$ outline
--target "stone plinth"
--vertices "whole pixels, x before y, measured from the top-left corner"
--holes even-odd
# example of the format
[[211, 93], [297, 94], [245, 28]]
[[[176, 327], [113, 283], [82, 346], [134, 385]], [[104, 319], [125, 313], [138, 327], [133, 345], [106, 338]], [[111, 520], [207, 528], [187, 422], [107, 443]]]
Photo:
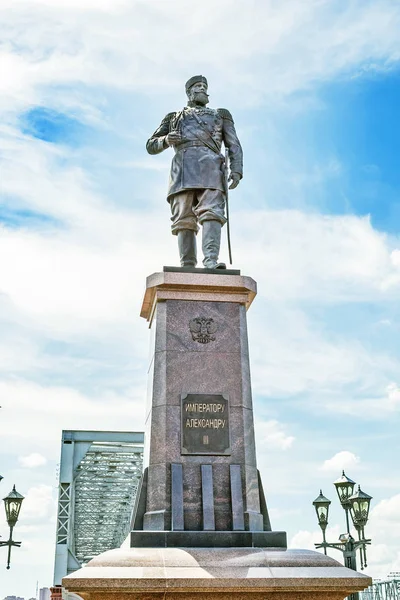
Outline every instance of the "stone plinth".
[[265, 499], [256, 463], [246, 313], [256, 294], [256, 284], [252, 279], [233, 272], [219, 273], [169, 269], [148, 278], [141, 315], [151, 324], [152, 343], [149, 364], [149, 389], [146, 419], [146, 467], [136, 505], [130, 548], [109, 551], [92, 560], [85, 567], [63, 579], [65, 590], [79, 594], [85, 600], [340, 600], [371, 585], [370, 578], [345, 568], [336, 561], [320, 553], [302, 550], [286, 550], [286, 533], [271, 530]]
[[133, 548], [108, 551], [90, 561], [87, 566], [63, 579], [65, 590], [79, 594], [85, 600], [245, 600], [342, 600], [350, 594], [368, 587], [372, 583], [370, 578], [346, 568], [333, 559], [317, 552], [302, 550], [279, 550], [260, 548], [220, 548], [170, 548], [156, 549]]
[[[256, 295], [256, 282], [251, 278], [230, 272], [208, 273], [204, 270], [190, 272], [178, 270], [152, 274], [147, 280], [141, 315], [151, 324], [152, 344], [149, 361], [149, 388], [146, 418], [146, 480], [140, 498], [134, 524], [134, 531], [240, 531], [259, 532], [271, 529], [256, 463], [246, 313]], [[132, 533], [132, 546], [143, 545], [143, 535]], [[197, 542], [186, 537], [178, 545], [195, 546]], [[272, 545], [286, 546], [286, 538], [283, 531], [280, 542]], [[160, 539], [153, 534], [152, 540]]]

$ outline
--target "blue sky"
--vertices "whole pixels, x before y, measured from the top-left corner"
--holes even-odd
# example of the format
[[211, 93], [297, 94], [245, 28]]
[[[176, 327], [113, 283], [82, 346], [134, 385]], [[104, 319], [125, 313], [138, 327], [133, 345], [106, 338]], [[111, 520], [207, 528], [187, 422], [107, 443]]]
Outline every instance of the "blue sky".
[[[176, 240], [169, 233], [169, 209], [165, 197], [171, 153], [147, 156], [144, 144], [165, 114], [184, 105], [184, 82], [195, 73], [204, 73], [209, 79], [210, 106], [230, 108], [246, 155], [244, 179], [230, 197], [234, 266], [258, 281], [258, 296], [248, 314], [254, 403], [258, 441], [258, 458], [274, 528], [287, 530], [291, 546], [311, 548], [320, 538], [311, 503], [321, 489], [334, 502], [333, 482], [343, 470], [375, 498], [367, 532], [373, 539], [367, 572], [377, 578], [400, 568], [399, 527], [400, 499], [399, 456], [400, 362], [400, 143], [398, 111], [400, 91], [400, 7], [392, 0], [338, 2], [333, 0], [251, 0], [244, 9], [240, 0], [205, 0], [188, 11], [184, 0], [68, 0], [3, 0], [0, 10], [2, 36], [0, 98], [0, 392], [1, 488], [5, 496], [14, 483], [27, 496], [16, 532], [24, 547], [14, 553], [12, 569], [0, 576], [0, 595], [34, 596], [37, 578], [41, 587], [52, 583], [57, 489], [56, 471], [62, 429], [140, 429], [143, 425], [149, 331], [139, 315], [146, 275], [177, 262]], [[345, 525], [341, 509], [333, 506], [329, 539], [336, 539]], [[226, 243], [220, 257], [227, 259]]]

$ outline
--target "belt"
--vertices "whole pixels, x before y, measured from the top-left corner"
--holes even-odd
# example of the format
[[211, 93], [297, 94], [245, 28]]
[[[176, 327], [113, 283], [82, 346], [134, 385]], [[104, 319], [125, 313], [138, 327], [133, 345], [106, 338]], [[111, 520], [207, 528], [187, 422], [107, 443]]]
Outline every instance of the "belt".
[[194, 140], [192, 141], [183, 142], [180, 144], [175, 146], [175, 150], [178, 151], [185, 149], [189, 147], [209, 147], [204, 143], [199, 140]]

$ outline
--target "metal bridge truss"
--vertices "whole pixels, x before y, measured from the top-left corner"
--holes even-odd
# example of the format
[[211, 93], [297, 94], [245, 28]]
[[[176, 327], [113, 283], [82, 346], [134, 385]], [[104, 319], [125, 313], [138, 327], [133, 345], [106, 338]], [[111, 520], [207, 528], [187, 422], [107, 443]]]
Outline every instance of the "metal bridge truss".
[[400, 600], [400, 577], [395, 579], [374, 582], [372, 586], [367, 589], [360, 594], [360, 600]]
[[137, 432], [63, 431], [61, 455], [54, 585], [61, 584], [62, 577], [74, 571], [95, 556], [107, 550], [120, 547], [130, 531], [131, 516], [138, 485], [142, 470], [144, 435]]

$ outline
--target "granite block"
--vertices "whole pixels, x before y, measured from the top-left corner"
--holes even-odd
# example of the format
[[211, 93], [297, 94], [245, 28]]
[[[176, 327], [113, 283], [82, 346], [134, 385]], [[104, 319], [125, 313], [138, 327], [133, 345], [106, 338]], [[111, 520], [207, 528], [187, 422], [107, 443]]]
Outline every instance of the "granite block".
[[322, 553], [309, 550], [299, 549], [291, 549], [290, 551], [286, 550], [275, 549], [273, 550], [264, 550], [265, 561], [267, 565], [271, 567], [277, 566], [284, 567], [295, 567], [301, 564], [302, 566], [309, 567], [313, 566], [315, 567], [332, 566], [332, 557], [329, 556]]
[[144, 515], [146, 511], [147, 496], [148, 474], [148, 468], [146, 467], [143, 472], [138, 486], [131, 522], [131, 528], [136, 529], [143, 530], [143, 523]]
[[167, 396], [167, 356], [166, 352], [156, 352], [154, 355], [154, 359], [152, 362], [152, 368], [149, 374], [149, 389], [151, 389], [151, 402], [147, 408], [147, 414], [152, 406], [164, 405], [168, 403]]
[[230, 495], [230, 479], [229, 464], [213, 464], [214, 478], [214, 506], [216, 517], [216, 530], [232, 530], [231, 500]]
[[232, 529], [235, 531], [242, 531], [245, 529], [244, 520], [243, 491], [241, 469], [241, 465], [230, 464], [230, 490], [231, 494], [232, 516]]
[[258, 481], [258, 472], [256, 467], [246, 464], [243, 469], [244, 489], [244, 495], [246, 500], [246, 504], [245, 508], [246, 512], [251, 513], [261, 514], [260, 503], [260, 499]]
[[[160, 529], [163, 522], [167, 524], [171, 512], [170, 463], [183, 465], [184, 528], [188, 530], [201, 532], [203, 525], [202, 483], [200, 473], [201, 465], [213, 466], [215, 529], [222, 533], [232, 528], [232, 505], [230, 493], [229, 464], [239, 465], [241, 469], [243, 507], [246, 514], [244, 528], [257, 531], [261, 521], [255, 452], [246, 315], [246, 306], [238, 300], [240, 294], [247, 294], [246, 305], [250, 303], [256, 292], [255, 282], [247, 278], [226, 275], [223, 283], [215, 276], [196, 273], [168, 272], [163, 274], [155, 274], [148, 279], [147, 306], [147, 316], [152, 322], [152, 356], [149, 369], [152, 408], [148, 410], [147, 427], [151, 427], [147, 508], [144, 520], [146, 530]], [[183, 394], [220, 394], [229, 399], [230, 438], [231, 444], [228, 455], [181, 454], [181, 398]], [[216, 325], [215, 340], [200, 344], [192, 334], [189, 323], [198, 316], [210, 317]], [[166, 464], [166, 470], [150, 471], [154, 467], [158, 468]], [[205, 291], [211, 295], [211, 300], [203, 300]], [[195, 444], [189, 447], [194, 451]]]
[[[241, 347], [240, 340], [240, 305], [236, 303], [218, 302], [198, 302], [176, 301], [171, 300], [165, 303], [167, 307], [166, 322], [166, 347], [157, 347], [158, 350], [205, 352], [240, 352]], [[190, 327], [191, 321], [198, 317], [204, 317], [212, 320], [216, 330], [208, 343], [201, 343], [193, 339]]]
[[215, 530], [215, 522], [214, 499], [213, 476], [213, 472], [212, 465], [201, 465], [202, 503], [203, 529], [212, 531]]
[[244, 459], [246, 464], [256, 466], [256, 454], [255, 443], [254, 426], [253, 411], [247, 408], [242, 408], [241, 417], [243, 425], [243, 437], [245, 458]]
[[148, 511], [144, 514], [143, 521], [143, 534], [148, 530], [153, 531], [164, 531], [171, 528], [171, 512], [166, 509], [162, 509], [164, 510]]
[[232, 269], [215, 269], [203, 268], [187, 267], [163, 266], [163, 272], [174, 272], [191, 273], [210, 274], [226, 276], [227, 275], [240, 275], [240, 270]]
[[258, 532], [219, 530], [213, 532], [209, 531], [187, 530], [179, 532], [167, 531], [155, 531], [150, 529], [146, 531], [135, 531], [131, 532], [131, 544], [139, 550], [139, 546], [144, 548], [159, 547], [181, 547], [190, 552], [196, 548], [243, 548], [251, 551], [252, 548], [286, 549], [287, 545], [285, 532]]
[[180, 433], [180, 406], [168, 406], [165, 405], [153, 407], [151, 418], [151, 433], [150, 450], [149, 465], [162, 463], [181, 462]]
[[239, 318], [240, 340], [240, 348], [241, 354], [249, 360], [249, 347], [248, 336], [247, 315], [247, 311], [245, 305], [240, 305], [239, 310]]
[[[190, 556], [192, 560], [204, 567], [214, 567], [219, 564], [223, 563], [227, 566], [232, 567], [241, 566], [239, 567], [261, 566], [259, 565], [267, 566], [265, 555], [265, 551], [261, 548], [231, 548], [228, 554], [224, 548], [197, 548], [185, 549], [185, 553]], [[173, 566], [171, 560], [165, 565]], [[185, 562], [190, 559], [186, 555]]]
[[176, 464], [172, 463], [171, 466], [171, 517], [171, 526], [172, 530], [184, 530], [184, 514], [183, 491], [183, 483], [182, 464]]
[[186, 462], [184, 468], [184, 493], [185, 516], [185, 529], [190, 530], [200, 530], [202, 527], [202, 490], [200, 465]]
[[221, 394], [229, 394], [230, 406], [242, 406], [241, 383], [242, 383], [241, 372], [240, 353], [226, 353], [190, 351], [186, 352], [174, 351], [169, 351], [166, 360], [166, 368], [167, 386], [166, 393], [169, 403], [179, 403], [181, 394], [186, 393]]
[[287, 548], [287, 536], [286, 532], [280, 531], [265, 531], [263, 532], [253, 532], [252, 537], [254, 547], [265, 547], [277, 549], [278, 548]]
[[157, 300], [164, 295], [176, 299], [189, 299], [193, 301], [203, 299], [206, 294], [211, 300], [216, 298], [234, 301], [239, 298], [248, 308], [256, 295], [257, 289], [255, 281], [246, 276], [230, 275], [211, 274], [180, 272], [164, 272], [162, 273], [155, 273], [147, 278], [146, 289], [141, 311], [141, 316], [151, 322]]
[[[295, 553], [289, 550], [284, 553], [271, 550], [257, 550], [249, 548], [198, 548], [189, 550], [182, 547], [178, 548], [149, 549], [154, 555], [154, 562], [144, 548], [110, 551], [89, 562], [87, 566], [63, 579], [63, 584], [66, 590], [80, 594], [87, 600], [126, 600], [144, 599], [150, 594], [154, 599], [162, 589], [167, 599], [180, 598], [202, 600], [208, 599], [263, 600], [341, 600], [349, 594], [366, 588], [371, 582], [370, 578], [346, 568], [330, 557], [320, 558], [317, 553], [302, 551]], [[279, 557], [293, 566], [269, 566], [270, 556]], [[179, 535], [184, 536], [185, 532], [169, 534], [179, 541]]]
[[147, 375], [147, 386], [146, 401], [145, 414], [146, 417], [151, 410], [153, 402], [153, 394], [154, 372], [154, 354], [153, 352], [151, 360], [149, 364]]
[[166, 350], [167, 322], [167, 302], [158, 302], [156, 310], [153, 321], [151, 327], [153, 334], [151, 341], [150, 353], [153, 353]]
[[[123, 567], [164, 567], [165, 560], [164, 551], [160, 548], [153, 548], [133, 547], [127, 552], [125, 548], [120, 548], [107, 551], [98, 556], [91, 559], [90, 563], [92, 567], [116, 567], [114, 566]], [[178, 556], [173, 553], [170, 558], [175, 561]], [[187, 555], [186, 560], [195, 562], [195, 559], [188, 556]], [[163, 535], [161, 531], [159, 535]]]
[[239, 407], [231, 406], [230, 409], [231, 442], [231, 451], [232, 463], [239, 463], [244, 464], [245, 458], [244, 424], [243, 421], [243, 408]]
[[166, 531], [162, 530], [154, 531], [156, 530], [150, 530], [136, 531], [131, 531], [130, 538], [130, 547], [140, 550], [148, 550], [151, 552], [152, 550], [166, 547]]
[[163, 463], [155, 464], [149, 465], [148, 470], [147, 498], [146, 507], [146, 512], [151, 512], [161, 510], [165, 510], [170, 508], [170, 487], [171, 483], [170, 472], [170, 466]]
[[263, 517], [261, 513], [253, 511], [244, 511], [244, 517], [245, 529], [254, 532], [259, 531], [263, 531]]
[[[199, 589], [192, 592], [184, 591], [184, 600], [266, 600], [266, 593], [262, 592], [243, 590], [238, 590], [226, 592], [222, 592], [218, 590]], [[343, 593], [339, 592], [308, 592], [280, 591], [278, 592], [268, 591], [268, 600], [343, 600]], [[164, 592], [160, 592], [155, 589], [150, 591], [134, 592], [130, 592], [118, 591], [118, 600], [182, 600], [183, 594], [181, 590], [175, 591], [167, 588]], [[116, 600], [114, 592], [103, 591], [99, 592], [94, 590], [89, 593], [85, 592], [85, 600]]]

